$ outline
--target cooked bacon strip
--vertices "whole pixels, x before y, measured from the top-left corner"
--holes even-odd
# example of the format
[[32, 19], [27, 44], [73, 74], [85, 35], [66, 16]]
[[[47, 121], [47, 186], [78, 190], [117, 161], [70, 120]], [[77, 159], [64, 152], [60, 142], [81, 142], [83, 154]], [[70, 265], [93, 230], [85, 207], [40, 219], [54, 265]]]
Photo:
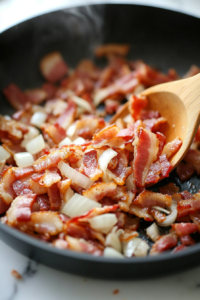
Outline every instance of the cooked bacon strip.
[[47, 192], [49, 197], [50, 205], [51, 210], [59, 210], [61, 205], [61, 199], [59, 190], [57, 186], [57, 183], [52, 184], [49, 188], [48, 186]]
[[30, 229], [32, 229], [35, 231], [39, 233], [43, 233], [52, 235], [56, 235], [64, 230], [64, 225], [61, 220], [58, 213], [57, 212], [47, 211], [42, 211], [40, 212], [33, 212], [31, 215]]
[[56, 121], [57, 124], [66, 130], [73, 122], [75, 118], [76, 110], [76, 105], [73, 101], [69, 101], [68, 104], [67, 108], [66, 109], [63, 114], [61, 114], [59, 118]]
[[24, 92], [27, 97], [28, 101], [35, 104], [39, 104], [45, 100], [46, 100], [47, 96], [47, 94], [45, 90], [41, 88], [39, 88], [35, 89], [27, 90]]
[[116, 137], [119, 131], [118, 127], [116, 125], [112, 125], [103, 129], [93, 136], [93, 147], [96, 148], [100, 148], [104, 145], [106, 145], [106, 143]]
[[150, 251], [150, 255], [151, 255], [165, 251], [170, 249], [176, 246], [178, 241], [177, 235], [173, 232], [173, 233], [166, 234], [162, 236], [158, 237], [158, 238], [154, 244], [153, 245]]
[[150, 191], [144, 190], [146, 191], [141, 192], [134, 201], [133, 203], [136, 205], [139, 205], [143, 207], [154, 206], [159, 206], [163, 207], [168, 206], [168, 207], [171, 205], [172, 201], [172, 197], [168, 195], [164, 195], [159, 193], [155, 193]]
[[73, 238], [74, 237], [67, 236], [66, 239], [67, 243], [68, 241], [69, 249], [79, 252], [84, 252], [89, 253], [95, 256], [102, 256], [103, 254], [103, 252], [101, 250], [91, 243], [84, 241], [86, 240], [81, 240]]
[[4, 200], [3, 201], [0, 197], [0, 215], [7, 211], [8, 210], [10, 205], [5, 203]]
[[177, 152], [180, 148], [182, 144], [182, 142], [179, 138], [175, 138], [173, 141], [166, 144], [163, 149], [162, 154], [166, 154], [166, 157], [169, 158]]
[[0, 197], [4, 202], [5, 204], [9, 205], [13, 200], [15, 196], [15, 194], [13, 190], [12, 185], [13, 183], [16, 179], [14, 172], [17, 168], [11, 167], [6, 170], [5, 171], [2, 178], [0, 182]]
[[48, 168], [56, 166], [61, 160], [67, 158], [69, 154], [68, 150], [67, 149], [64, 149], [60, 150], [53, 150], [50, 154], [46, 155], [43, 156], [34, 162], [33, 167], [36, 172], [40, 172]]
[[155, 118], [149, 119], [147, 119], [143, 121], [144, 127], [154, 133], [156, 133], [161, 130], [162, 125], [167, 123], [167, 120], [165, 118], [161, 117], [156, 119]]
[[44, 130], [49, 136], [53, 141], [56, 145], [57, 144], [63, 140], [66, 136], [66, 132], [57, 122], [56, 124], [47, 126]]
[[16, 179], [20, 179], [19, 180], [24, 178], [34, 173], [34, 169], [31, 165], [30, 167], [18, 168], [16, 168], [13, 170], [15, 175]]
[[159, 162], [158, 161], [154, 163], [150, 166], [145, 182], [145, 186], [147, 184], [157, 183], [159, 180], [161, 172], [161, 166]]
[[195, 170], [194, 166], [186, 163], [185, 165], [182, 161], [177, 167], [176, 170], [176, 172], [181, 181], [183, 181], [187, 180], [192, 176], [195, 171]]
[[113, 179], [116, 184], [120, 185], [124, 185], [127, 178], [132, 172], [132, 168], [130, 167], [128, 167], [128, 151], [126, 150], [121, 150], [119, 151], [115, 151], [119, 153], [118, 154], [117, 156], [118, 162], [117, 166], [115, 168], [111, 168], [108, 166], [106, 173], [109, 179]]
[[40, 62], [40, 70], [42, 74], [46, 80], [52, 83], [56, 82], [61, 79], [65, 76], [68, 70], [68, 68], [66, 64], [63, 59], [63, 58], [59, 52], [53, 52], [49, 54], [45, 56], [44, 56]]
[[183, 235], [179, 237], [182, 244], [186, 246], [194, 245], [196, 243], [194, 239], [189, 235]]
[[99, 240], [103, 245], [105, 241], [105, 239], [102, 233], [98, 232], [97, 232], [88, 226], [82, 225], [83, 224], [70, 223], [67, 227], [67, 235], [68, 235], [75, 238], [81, 238], [85, 240], [94, 240], [96, 239]]
[[[40, 185], [38, 181], [31, 180], [33, 179], [31, 177], [29, 180], [29, 184], [30, 188], [33, 192], [33, 193], [38, 195], [42, 194], [46, 194], [47, 192], [47, 188]], [[40, 176], [42, 176], [41, 174]]]
[[158, 132], [157, 131], [156, 136], [159, 140], [159, 148], [157, 156], [158, 159], [161, 154], [166, 143], [166, 138], [162, 133]]
[[152, 215], [149, 214], [149, 210], [151, 210], [147, 207], [144, 208], [138, 205], [135, 205], [133, 202], [130, 206], [129, 211], [130, 214], [134, 214], [136, 216], [140, 218], [142, 218], [146, 221], [152, 221], [155, 219], [153, 219]]
[[198, 193], [194, 195], [193, 194], [193, 199], [184, 200], [178, 201], [178, 205], [177, 208], [178, 214], [177, 219], [180, 218], [184, 217], [197, 211], [198, 210], [200, 210], [200, 194]]
[[198, 232], [200, 232], [200, 212], [198, 211], [195, 212], [190, 214], [189, 216], [191, 220], [192, 220], [194, 224], [196, 224], [198, 228]]
[[185, 162], [192, 165], [195, 169], [198, 175], [200, 174], [200, 151], [198, 150], [189, 149], [189, 150], [185, 156], [184, 159]]
[[141, 112], [140, 117], [141, 120], [152, 119], [157, 119], [161, 117], [160, 113], [157, 111], [151, 110], [147, 110], [143, 109]]
[[188, 235], [197, 231], [198, 230], [198, 226], [196, 224], [190, 223], [175, 223], [171, 225], [172, 227], [176, 232], [178, 236], [183, 236]]
[[135, 121], [139, 119], [140, 119], [141, 113], [143, 108], [147, 107], [148, 103], [146, 96], [140, 96], [140, 97], [135, 95], [131, 95], [130, 99], [129, 100], [129, 110], [131, 114], [131, 115]]
[[161, 166], [161, 172], [163, 177], [168, 177], [170, 172], [172, 168], [172, 166], [169, 162], [166, 156], [166, 154], [162, 154], [159, 158], [159, 162]]
[[48, 197], [45, 193], [44, 195], [38, 195], [36, 199], [36, 200], [40, 207], [40, 211], [49, 211], [50, 209], [50, 202]]
[[107, 183], [102, 182], [94, 184], [93, 184], [90, 188], [82, 192], [83, 196], [84, 196], [97, 202], [104, 198], [105, 196], [109, 196], [108, 197], [113, 195], [116, 194], [117, 185], [114, 183]]
[[3, 91], [4, 94], [7, 99], [12, 106], [17, 110], [24, 109], [29, 100], [28, 101], [28, 97], [19, 89], [19, 87], [12, 83], [6, 87]]
[[88, 118], [81, 120], [76, 121], [75, 126], [75, 130], [74, 137], [75, 137], [79, 136], [84, 138], [85, 139], [92, 139], [93, 135], [97, 133], [101, 130], [106, 126], [106, 124], [104, 120], [100, 118], [92, 117], [93, 118]]
[[159, 140], [157, 139], [156, 135], [142, 128], [138, 128], [138, 138], [137, 145], [133, 146], [135, 147], [134, 154], [134, 172], [136, 184], [138, 187], [142, 187], [145, 185], [145, 181], [150, 167], [151, 165], [156, 159], [158, 151]]
[[46, 168], [45, 173], [41, 178], [39, 182], [39, 183], [42, 187], [46, 187], [46, 188], [50, 187], [54, 184], [60, 181], [61, 179], [60, 175], [58, 173], [58, 169], [54, 167], [54, 168], [47, 169]]
[[97, 151], [95, 150], [91, 150], [89, 151], [84, 153], [83, 160], [83, 162], [79, 171], [80, 172], [88, 177], [92, 180], [96, 181], [97, 180], [101, 177], [103, 176], [103, 171], [102, 171], [98, 168]]
[[98, 57], [106, 56], [112, 54], [124, 56], [126, 56], [129, 51], [130, 47], [130, 45], [126, 44], [105, 44], [107, 45], [98, 46], [95, 50], [95, 55]]
[[180, 245], [176, 247], [175, 247], [172, 252], [173, 253], [175, 253], [183, 250], [187, 248], [185, 245]]
[[154, 221], [155, 220], [160, 223], [161, 223], [166, 220], [166, 215], [162, 213], [155, 209], [151, 208], [150, 211], [151, 215], [154, 217]]
[[29, 131], [28, 126], [24, 124], [14, 120], [13, 119], [9, 120], [6, 119], [2, 116], [0, 116], [0, 137], [1, 139], [6, 138], [11, 139], [15, 141], [17, 140], [21, 140], [23, 138], [23, 134], [27, 133]]
[[174, 195], [174, 194], [179, 192], [180, 188], [179, 190], [179, 187], [175, 186], [175, 185], [174, 183], [170, 183], [165, 186], [159, 188], [159, 192], [163, 194]]
[[65, 193], [70, 186], [71, 182], [71, 179], [64, 179], [66, 180], [59, 181], [57, 185], [59, 189], [61, 195], [64, 196]]
[[105, 101], [105, 110], [107, 114], [113, 114], [118, 110], [120, 102], [116, 100], [108, 99], [106, 100]]
[[18, 222], [26, 222], [30, 221], [31, 217], [31, 209], [35, 201], [36, 195], [31, 193], [27, 194], [25, 194], [17, 197], [12, 203], [6, 214], [8, 223], [10, 225], [14, 225], [14, 226], [18, 224]]
[[18, 196], [31, 193], [32, 191], [30, 189], [29, 183], [28, 185], [19, 180], [18, 180], [16, 181], [12, 184], [12, 186], [14, 191], [17, 196]]

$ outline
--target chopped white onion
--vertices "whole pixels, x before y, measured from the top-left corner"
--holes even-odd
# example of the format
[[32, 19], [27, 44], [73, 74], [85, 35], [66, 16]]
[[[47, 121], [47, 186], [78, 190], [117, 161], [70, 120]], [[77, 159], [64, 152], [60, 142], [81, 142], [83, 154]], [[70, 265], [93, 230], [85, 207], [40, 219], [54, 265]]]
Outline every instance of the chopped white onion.
[[93, 110], [90, 104], [85, 100], [75, 95], [71, 96], [72, 101], [76, 103], [76, 104], [82, 108], [83, 108], [89, 112], [92, 113], [93, 111]]
[[83, 137], [79, 137], [72, 141], [72, 144], [79, 145], [84, 144], [85, 143], [85, 139], [81, 138]]
[[113, 233], [109, 233], [106, 238], [105, 242], [105, 246], [109, 246], [120, 252], [121, 252], [122, 248], [121, 243], [117, 234]]
[[93, 181], [91, 179], [80, 173], [76, 170], [72, 168], [68, 165], [62, 161], [60, 163], [59, 161], [58, 167], [63, 175], [64, 175], [78, 185], [86, 189], [88, 189], [93, 183]]
[[0, 163], [0, 172], [1, 172], [5, 164], [6, 160], [2, 161]]
[[171, 214], [167, 216], [165, 220], [162, 222], [157, 222], [158, 225], [162, 227], [166, 227], [169, 226], [175, 222], [177, 215], [177, 202], [173, 201], [172, 202], [172, 203], [170, 207], [169, 208], [169, 209], [171, 213]]
[[123, 121], [126, 123], [133, 123], [134, 121], [131, 115], [129, 113], [127, 116], [123, 118]]
[[40, 128], [42, 124], [46, 121], [47, 117], [47, 114], [43, 112], [39, 111], [38, 111], [34, 113], [31, 118], [30, 122], [32, 125], [36, 125], [35, 126]]
[[40, 133], [40, 135], [36, 137], [30, 141], [26, 144], [25, 148], [29, 153], [34, 154], [38, 153], [39, 152], [43, 149], [45, 148], [45, 143], [42, 135]]
[[71, 137], [75, 134], [76, 128], [76, 123], [73, 123], [73, 124], [69, 126], [66, 132], [69, 137]]
[[68, 137], [64, 138], [58, 145], [61, 149], [62, 146], [69, 145], [72, 143], [72, 142], [70, 138]]
[[0, 162], [2, 162], [6, 160], [11, 157], [10, 153], [1, 146], [0, 147]]
[[105, 180], [103, 181], [106, 181], [106, 178], [105, 177], [107, 177], [106, 174], [106, 170], [109, 163], [113, 157], [117, 156], [118, 153], [110, 148], [106, 150], [99, 156], [98, 162], [100, 169], [104, 172], [104, 178]]
[[124, 258], [124, 257], [121, 253], [114, 249], [110, 247], [106, 247], [104, 250], [104, 257], [119, 258]]
[[130, 240], [127, 242], [123, 242], [122, 245], [123, 249], [123, 253], [126, 257], [139, 256], [146, 256], [149, 249], [149, 245], [144, 241], [141, 239], [137, 237], [134, 237], [134, 238]]
[[106, 234], [110, 231], [117, 222], [118, 221], [116, 215], [114, 214], [109, 213], [105, 214], [99, 215], [89, 219], [88, 222], [89, 222], [91, 227], [96, 230]]
[[170, 211], [163, 208], [164, 207], [156, 206], [152, 206], [152, 208], [160, 212], [167, 214], [167, 215], [170, 214]]
[[66, 215], [70, 217], [75, 217], [87, 212], [92, 209], [97, 207], [101, 207], [101, 204], [79, 194], [75, 193], [63, 207], [61, 212]]
[[14, 155], [14, 159], [18, 167], [26, 167], [31, 166], [34, 162], [33, 156], [28, 152], [19, 152], [21, 153], [17, 153]]
[[134, 180], [133, 173], [131, 175], [130, 174], [126, 180], [126, 183], [125, 184], [127, 188], [127, 190], [131, 191], [132, 190], [136, 188]]
[[155, 222], [153, 223], [147, 228], [146, 227], [146, 232], [147, 234], [151, 239], [152, 240], [155, 242], [158, 237], [159, 235], [160, 237], [160, 232], [159, 228]]
[[66, 203], [71, 199], [74, 194], [74, 192], [69, 186], [67, 190], [64, 194], [64, 198], [63, 196], [64, 200], [65, 204]]
[[24, 136], [24, 140], [30, 140], [34, 138], [40, 134], [39, 130], [36, 128], [32, 126], [28, 126], [29, 131]]

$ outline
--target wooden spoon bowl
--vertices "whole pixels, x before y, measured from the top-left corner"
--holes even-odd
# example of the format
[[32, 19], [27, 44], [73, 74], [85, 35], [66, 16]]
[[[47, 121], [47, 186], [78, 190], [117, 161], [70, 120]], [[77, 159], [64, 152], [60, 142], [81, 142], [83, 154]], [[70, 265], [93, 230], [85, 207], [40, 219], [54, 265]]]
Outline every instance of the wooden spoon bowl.
[[[147, 96], [148, 104], [147, 110], [155, 110], [159, 111], [162, 117], [166, 118], [167, 124], [162, 129], [162, 133], [164, 133], [168, 143], [177, 137], [179, 137], [183, 143], [179, 150], [170, 160], [172, 171], [183, 158], [192, 143], [200, 121], [200, 74], [197, 75], [189, 78], [154, 86], [140, 93], [141, 96]], [[119, 118], [123, 118], [130, 113], [128, 108], [129, 102], [127, 102], [112, 118], [109, 123], [113, 124]]]

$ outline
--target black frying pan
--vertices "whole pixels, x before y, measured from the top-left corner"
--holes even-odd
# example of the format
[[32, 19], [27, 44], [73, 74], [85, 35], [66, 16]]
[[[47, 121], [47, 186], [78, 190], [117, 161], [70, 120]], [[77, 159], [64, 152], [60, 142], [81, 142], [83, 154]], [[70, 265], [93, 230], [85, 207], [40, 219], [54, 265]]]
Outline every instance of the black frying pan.
[[[131, 5], [112, 5], [95, 5], [84, 7], [72, 8], [43, 15], [24, 22], [11, 28], [0, 35], [0, 91], [13, 81], [23, 89], [40, 86], [43, 81], [38, 68], [39, 61], [43, 55], [55, 50], [60, 50], [66, 61], [71, 67], [75, 67], [79, 60], [86, 57], [93, 59], [93, 51], [96, 45], [109, 42], [118, 43], [131, 43], [131, 50], [129, 58], [136, 59], [142, 59], [150, 65], [158, 66], [164, 72], [173, 67], [182, 75], [187, 71], [191, 64], [196, 64], [200, 66], [200, 41], [199, 37], [200, 19], [183, 14], [167, 10], [143, 6]], [[1, 238], [9, 245], [25, 255], [51, 267], [72, 273], [95, 278], [123, 279], [132, 278], [137, 279], [163, 275], [180, 271], [187, 268], [192, 267], [200, 263], [200, 243], [190, 247], [184, 251], [174, 254], [166, 253], [152, 257], [124, 259], [122, 260], [91, 256], [86, 254], [69, 251], [59, 250], [5, 225], [0, 224], [0, 230]], [[189, 181], [181, 184], [174, 171], [167, 180], [162, 181], [159, 185], [165, 185], [171, 180], [183, 190], [188, 190], [193, 193], [197, 192], [200, 188], [200, 179], [195, 175]], [[14, 112], [0, 92], [0, 114], [8, 114]], [[143, 235], [143, 228], [139, 234]], [[157, 189], [157, 186], [152, 189]]]

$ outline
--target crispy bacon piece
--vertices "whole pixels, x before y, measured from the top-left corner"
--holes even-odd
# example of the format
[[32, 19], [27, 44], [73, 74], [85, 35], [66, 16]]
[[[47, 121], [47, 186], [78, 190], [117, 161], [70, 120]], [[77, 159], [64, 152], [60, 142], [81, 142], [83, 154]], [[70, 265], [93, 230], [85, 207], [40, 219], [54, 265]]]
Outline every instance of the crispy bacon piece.
[[48, 186], [47, 192], [49, 197], [50, 205], [51, 210], [59, 210], [61, 205], [61, 199], [59, 190], [57, 186], [57, 183], [52, 184], [49, 188]]
[[113, 195], [116, 194], [117, 185], [114, 183], [113, 182], [109, 183], [100, 182], [100, 183], [93, 184], [90, 188], [82, 192], [83, 196], [84, 196], [97, 202], [104, 198], [105, 196], [109, 196], [108, 197]]
[[161, 154], [166, 143], [166, 138], [162, 133], [158, 132], [157, 131], [156, 136], [159, 140], [159, 148], [157, 156], [158, 159]]
[[101, 177], [103, 176], [103, 171], [102, 171], [98, 168], [97, 151], [95, 150], [91, 150], [89, 151], [84, 153], [83, 160], [83, 162], [79, 171], [88, 177], [92, 180], [96, 181], [97, 180]]
[[33, 167], [35, 171], [36, 172], [40, 172], [48, 168], [56, 166], [61, 160], [67, 158], [69, 154], [68, 150], [67, 149], [64, 149], [60, 150], [53, 150], [50, 154], [42, 156], [42, 157], [37, 160], [33, 163]]
[[184, 217], [197, 211], [198, 210], [200, 210], [200, 194], [198, 193], [192, 196], [194, 197], [191, 199], [186, 200], [182, 200], [178, 201], [177, 211], [178, 211], [177, 219]]
[[24, 109], [29, 100], [28, 101], [28, 97], [19, 89], [19, 87], [12, 83], [6, 87], [3, 91], [4, 94], [7, 99], [12, 106], [17, 110]]
[[116, 184], [120, 185], [124, 185], [127, 178], [132, 172], [132, 168], [130, 167], [128, 167], [128, 151], [126, 150], [117, 150], [118, 154], [117, 156], [118, 162], [117, 166], [114, 168], [110, 168], [110, 166], [107, 167], [106, 173], [108, 177], [108, 178], [113, 179]]
[[7, 211], [10, 205], [5, 203], [4, 200], [3, 201], [0, 197], [0, 215]]
[[135, 121], [139, 119], [140, 119], [141, 113], [143, 108], [147, 107], [148, 103], [146, 96], [140, 96], [140, 97], [135, 95], [131, 95], [130, 99], [129, 100], [129, 110], [131, 114], [131, 115]]
[[38, 195], [36, 199], [36, 200], [40, 207], [40, 211], [49, 211], [50, 209], [50, 202], [48, 196], [45, 194], [41, 195]]
[[21, 195], [14, 199], [11, 205], [6, 214], [8, 223], [9, 225], [13, 225], [14, 226], [18, 224], [18, 222], [26, 222], [30, 221], [31, 217], [31, 209], [35, 201], [36, 195], [31, 193], [27, 194]]
[[156, 220], [158, 222], [163, 223], [161, 222], [165, 221], [166, 217], [166, 215], [162, 213], [155, 209], [151, 208], [150, 211], [151, 215], [155, 218], [153, 219]]
[[134, 172], [136, 184], [138, 187], [142, 187], [145, 185], [145, 181], [150, 167], [151, 165], [156, 159], [158, 151], [159, 140], [157, 139], [156, 135], [143, 128], [139, 128], [138, 131], [138, 138], [137, 145], [133, 146], [135, 147], [134, 154]]
[[141, 120], [152, 119], [157, 119], [161, 117], [160, 113], [157, 111], [151, 110], [147, 110], [143, 109], [141, 112], [140, 117]]
[[24, 124], [14, 120], [13, 119], [9, 120], [6, 119], [2, 116], [0, 116], [0, 138], [2, 139], [6, 138], [7, 139], [11, 139], [15, 141], [20, 140], [23, 138], [23, 134], [27, 133], [29, 131], [28, 126], [27, 126]]
[[66, 130], [72, 123], [74, 120], [76, 112], [76, 105], [73, 101], [69, 101], [68, 104], [67, 108], [66, 109], [63, 114], [62, 113], [58, 119], [57, 119], [56, 123], [60, 126]]
[[194, 224], [196, 224], [198, 228], [198, 232], [200, 232], [200, 211], [196, 211], [196, 212], [190, 214], [189, 216], [191, 220], [192, 220]]
[[136, 216], [140, 218], [142, 218], [146, 221], [152, 221], [154, 220], [152, 216], [152, 215], [149, 214], [149, 210], [151, 210], [147, 207], [144, 207], [144, 208], [138, 205], [135, 205], [133, 202], [130, 206], [129, 211], [130, 214], [134, 214]]
[[176, 170], [176, 172], [181, 181], [183, 181], [187, 180], [192, 176], [195, 171], [195, 170], [194, 166], [191, 165], [186, 163], [185, 165], [182, 161], [177, 167]]
[[182, 142], [179, 138], [175, 138], [173, 141], [166, 144], [163, 149], [162, 154], [166, 154], [166, 157], [169, 158], [177, 152], [180, 148], [182, 144]]
[[66, 132], [57, 122], [56, 124], [47, 126], [44, 130], [49, 136], [53, 141], [56, 145], [57, 144], [63, 140], [66, 136]]
[[[31, 180], [33, 179], [31, 177], [29, 180], [29, 184], [30, 188], [34, 194], [40, 195], [41, 194], [46, 194], [47, 192], [47, 188], [40, 185], [38, 181]], [[41, 174], [40, 176], [42, 176]]]
[[161, 166], [161, 172], [163, 177], [168, 177], [170, 172], [172, 168], [172, 166], [169, 162], [166, 156], [166, 154], [162, 154], [159, 158], [159, 162]]
[[183, 250], [187, 248], [186, 246], [181, 244], [181, 245], [178, 246], [173, 249], [172, 253], [175, 253]]
[[46, 100], [47, 96], [47, 94], [45, 90], [41, 88], [39, 88], [35, 89], [27, 90], [24, 92], [27, 97], [28, 101], [35, 104], [39, 104], [45, 100]]
[[154, 133], [156, 133], [161, 130], [161, 127], [162, 125], [167, 123], [167, 120], [165, 118], [161, 117], [159, 118], [157, 118], [147, 119], [143, 121], [144, 127]]
[[184, 159], [185, 162], [193, 166], [195, 169], [198, 175], [200, 174], [200, 151], [198, 150], [189, 149], [189, 150], [185, 156]]
[[33, 174], [34, 173], [34, 169], [31, 165], [30, 167], [18, 168], [13, 169], [16, 179], [20, 179], [19, 180], [24, 178], [28, 176]]
[[102, 256], [103, 254], [102, 250], [101, 250], [96, 246], [89, 242], [84, 241], [86, 240], [81, 239], [81, 240], [73, 238], [74, 237], [67, 236], [66, 239], [67, 243], [68, 241], [69, 249], [79, 252], [84, 252], [89, 253], [95, 256]]
[[46, 187], [46, 188], [50, 187], [54, 184], [60, 181], [61, 179], [60, 175], [58, 174], [58, 170], [55, 166], [54, 168], [46, 169], [44, 174], [41, 178], [39, 182], [39, 183], [42, 187]]
[[135, 197], [135, 193], [134, 193], [131, 191], [127, 191], [126, 187], [124, 186], [117, 186], [116, 194], [110, 196], [112, 199], [118, 201], [119, 207], [120, 205], [120, 210], [127, 212], [129, 211], [130, 206], [132, 202]]
[[97, 133], [105, 127], [106, 125], [105, 121], [101, 118], [91, 117], [93, 118], [87, 118], [80, 120], [76, 121], [75, 126], [75, 130], [74, 137], [75, 137], [79, 136], [84, 138], [85, 139], [92, 139], [93, 135]]
[[40, 212], [33, 212], [31, 215], [31, 221], [29, 225], [31, 229], [39, 233], [43, 233], [52, 235], [56, 235], [64, 230], [64, 225], [61, 220], [58, 213], [57, 212], [47, 211], [42, 211]]
[[179, 190], [179, 187], [175, 186], [175, 185], [174, 183], [170, 183], [165, 186], [159, 188], [159, 192], [163, 194], [174, 195], [174, 194], [179, 192], [180, 188]]
[[159, 162], [158, 161], [154, 163], [150, 166], [145, 182], [145, 186], [147, 184], [157, 183], [160, 177], [161, 170], [161, 166]]
[[4, 203], [8, 205], [13, 201], [15, 194], [12, 187], [13, 182], [16, 180], [16, 179], [14, 171], [18, 168], [16, 168], [11, 167], [6, 170], [5, 171], [2, 178], [0, 182], [0, 197], [4, 202]]
[[96, 148], [101, 148], [102, 146], [106, 145], [106, 143], [116, 137], [119, 131], [119, 129], [116, 125], [112, 125], [103, 129], [93, 136], [93, 147]]
[[144, 190], [146, 191], [141, 192], [134, 201], [133, 203], [137, 205], [139, 205], [143, 207], [155, 206], [159, 206], [163, 207], [168, 206], [168, 207], [171, 205], [172, 201], [172, 197], [169, 195], [164, 195], [159, 193], [155, 193], [150, 191]]
[[70, 186], [71, 182], [71, 179], [64, 179], [66, 180], [59, 181], [57, 185], [59, 189], [61, 195], [64, 196], [65, 193]]
[[182, 244], [186, 246], [194, 245], [195, 244], [195, 240], [189, 235], [183, 235], [179, 237]]
[[117, 138], [122, 138], [128, 141], [131, 140], [133, 141], [133, 138], [136, 132], [137, 127], [135, 125], [137, 122], [133, 124], [132, 124], [127, 128], [120, 130], [118, 134], [117, 133]]
[[105, 239], [102, 233], [98, 232], [97, 232], [88, 226], [82, 225], [83, 224], [70, 223], [67, 227], [67, 235], [68, 235], [75, 238], [81, 238], [85, 240], [94, 240], [96, 239], [99, 240], [103, 245], [105, 241]]
[[107, 45], [98, 46], [95, 50], [95, 55], [98, 57], [106, 56], [112, 54], [124, 56], [126, 56], [129, 51], [130, 47], [130, 45], [126, 44], [105, 44]]
[[177, 235], [173, 232], [172, 233], [166, 234], [157, 238], [156, 242], [153, 245], [150, 251], [150, 255], [154, 255], [154, 254], [162, 252], [170, 249], [176, 246], [178, 241]]
[[59, 52], [53, 52], [49, 54], [45, 56], [44, 56], [40, 62], [40, 70], [44, 78], [48, 81], [52, 83], [54, 83], [63, 78], [66, 74], [68, 70], [68, 68], [66, 64], [63, 59], [63, 58]]
[[110, 99], [106, 99], [105, 102], [105, 109], [107, 114], [113, 114], [118, 110], [120, 102], [119, 104], [119, 101]]
[[12, 184], [12, 186], [14, 191], [17, 196], [18, 196], [31, 193], [32, 191], [31, 192], [29, 184], [26, 184], [19, 180], [18, 180], [16, 181]]
[[171, 225], [172, 227], [176, 232], [178, 236], [183, 236], [188, 235], [197, 231], [198, 230], [198, 226], [196, 224], [190, 223], [175, 223]]

